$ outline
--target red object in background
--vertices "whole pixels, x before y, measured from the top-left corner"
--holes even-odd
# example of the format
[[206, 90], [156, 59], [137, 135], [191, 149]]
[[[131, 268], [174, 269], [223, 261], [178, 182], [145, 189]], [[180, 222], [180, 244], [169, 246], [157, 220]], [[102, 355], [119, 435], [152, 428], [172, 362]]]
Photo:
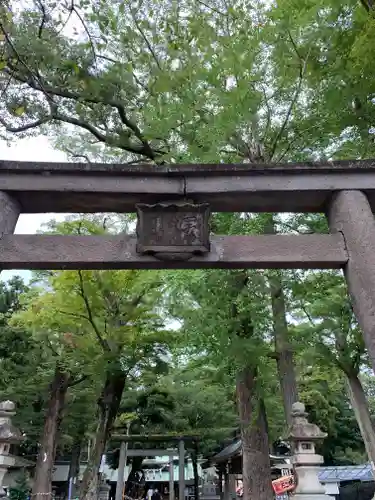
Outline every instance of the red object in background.
[[291, 491], [295, 488], [295, 480], [293, 475], [288, 475], [290, 476], [285, 476], [273, 481], [272, 484], [275, 494], [281, 494], [286, 492]]

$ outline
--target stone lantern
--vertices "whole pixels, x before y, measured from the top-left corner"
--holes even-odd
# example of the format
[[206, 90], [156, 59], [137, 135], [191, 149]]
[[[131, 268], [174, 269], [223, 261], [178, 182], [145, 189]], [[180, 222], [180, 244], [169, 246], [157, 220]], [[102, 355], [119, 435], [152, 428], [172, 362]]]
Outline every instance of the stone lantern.
[[0, 402], [0, 497], [4, 497], [6, 494], [3, 488], [3, 480], [8, 469], [15, 464], [15, 458], [9, 455], [10, 445], [19, 443], [24, 439], [20, 431], [12, 425], [11, 417], [15, 415], [15, 406], [13, 402], [9, 401]]
[[308, 421], [304, 404], [297, 402], [292, 405], [292, 423], [289, 430], [289, 438], [292, 445], [292, 463], [295, 470], [296, 478], [296, 487], [293, 494], [293, 500], [330, 500], [329, 496], [325, 494], [325, 489], [319, 480], [319, 471], [320, 467], [323, 463], [323, 456], [316, 454], [315, 447], [316, 443], [325, 439], [327, 434], [321, 431], [318, 426]]
[[210, 251], [209, 232], [209, 204], [197, 204], [187, 201], [168, 202], [151, 205], [143, 204], [136, 205], [138, 219], [137, 228], [137, 253], [152, 255], [161, 260], [165, 261], [182, 260], [188, 260], [195, 255], [204, 255]]

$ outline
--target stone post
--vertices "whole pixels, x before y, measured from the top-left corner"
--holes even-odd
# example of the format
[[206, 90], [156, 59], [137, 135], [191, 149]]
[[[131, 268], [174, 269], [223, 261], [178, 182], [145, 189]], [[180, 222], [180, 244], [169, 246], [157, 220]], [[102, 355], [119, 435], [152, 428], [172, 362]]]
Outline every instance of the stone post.
[[172, 455], [168, 458], [170, 458], [169, 469], [169, 500], [175, 500], [174, 481], [174, 458]]
[[218, 471], [218, 485], [220, 500], [224, 500], [224, 495], [223, 482], [223, 478], [224, 474], [223, 473], [223, 469], [220, 467]]
[[230, 500], [230, 491], [229, 472], [229, 467], [228, 463], [225, 463], [224, 474], [224, 491], [223, 496], [224, 500]]
[[127, 461], [128, 441], [122, 441], [120, 445], [119, 463], [118, 468], [118, 474], [116, 487], [115, 500], [122, 500], [125, 481], [125, 472]]
[[229, 459], [228, 464], [228, 471], [229, 495], [230, 500], [235, 500], [236, 498], [236, 485], [237, 487], [236, 480], [236, 476], [234, 473], [231, 459]]
[[11, 417], [15, 415], [15, 406], [13, 402], [9, 401], [0, 402], [0, 497], [7, 496], [3, 488], [3, 484], [4, 478], [10, 466], [15, 465], [15, 458], [9, 455], [10, 447], [11, 444], [16, 444], [22, 441], [23, 439], [20, 431], [12, 425]]
[[105, 482], [104, 482], [100, 484], [99, 490], [99, 494], [98, 496], [99, 500], [108, 500], [110, 497], [110, 492], [111, 488], [110, 485]]
[[304, 404], [297, 402], [292, 405], [292, 423], [289, 430], [289, 438], [292, 444], [292, 463], [295, 469], [296, 479], [297, 484], [293, 494], [293, 500], [330, 500], [331, 497], [325, 494], [325, 489], [320, 482], [318, 477], [320, 466], [323, 462], [323, 457], [315, 452], [315, 443], [322, 440], [328, 435], [322, 432], [318, 426], [309, 422], [307, 418], [308, 414], [306, 413]]
[[179, 500], [184, 500], [185, 498], [185, 444], [182, 438], [179, 442]]
[[375, 370], [375, 256], [374, 250], [375, 244], [375, 221], [370, 204], [365, 193], [360, 191], [352, 190], [337, 192], [331, 202], [328, 214], [330, 228], [332, 232], [339, 232], [343, 235], [349, 258], [344, 270], [354, 312], [362, 331], [374, 372]]

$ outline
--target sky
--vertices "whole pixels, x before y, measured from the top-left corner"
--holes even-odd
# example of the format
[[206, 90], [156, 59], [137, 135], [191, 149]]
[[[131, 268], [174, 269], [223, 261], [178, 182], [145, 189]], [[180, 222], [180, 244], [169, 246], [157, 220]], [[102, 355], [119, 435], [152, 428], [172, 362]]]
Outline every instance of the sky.
[[[37, 161], [67, 161], [66, 155], [60, 151], [54, 149], [47, 137], [40, 136], [31, 138], [16, 140], [9, 147], [5, 141], [0, 141], [0, 160]], [[64, 214], [21, 214], [14, 232], [18, 234], [35, 234], [38, 229], [46, 222], [53, 218], [60, 220], [64, 219]], [[29, 271], [18, 271], [2, 271], [0, 279], [4, 282], [15, 275], [21, 276], [26, 280], [30, 279], [31, 275]]]

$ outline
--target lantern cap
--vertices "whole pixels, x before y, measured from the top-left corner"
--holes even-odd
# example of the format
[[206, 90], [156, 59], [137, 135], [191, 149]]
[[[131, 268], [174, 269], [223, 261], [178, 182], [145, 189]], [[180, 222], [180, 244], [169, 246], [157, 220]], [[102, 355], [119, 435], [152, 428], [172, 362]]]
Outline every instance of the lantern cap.
[[23, 438], [21, 431], [13, 425], [11, 421], [11, 417], [15, 415], [15, 404], [11, 401], [4, 401], [0, 403], [0, 443], [9, 443], [9, 444], [21, 442]]
[[8, 413], [10, 412], [14, 412], [15, 408], [15, 404], [13, 401], [7, 400], [5, 401], [0, 402], [0, 411]]
[[294, 442], [307, 441], [319, 441], [324, 439], [327, 437], [327, 433], [322, 432], [320, 428], [315, 424], [308, 421], [308, 414], [305, 409], [305, 405], [301, 402], [297, 402], [292, 405], [292, 423], [289, 429], [289, 439]]

